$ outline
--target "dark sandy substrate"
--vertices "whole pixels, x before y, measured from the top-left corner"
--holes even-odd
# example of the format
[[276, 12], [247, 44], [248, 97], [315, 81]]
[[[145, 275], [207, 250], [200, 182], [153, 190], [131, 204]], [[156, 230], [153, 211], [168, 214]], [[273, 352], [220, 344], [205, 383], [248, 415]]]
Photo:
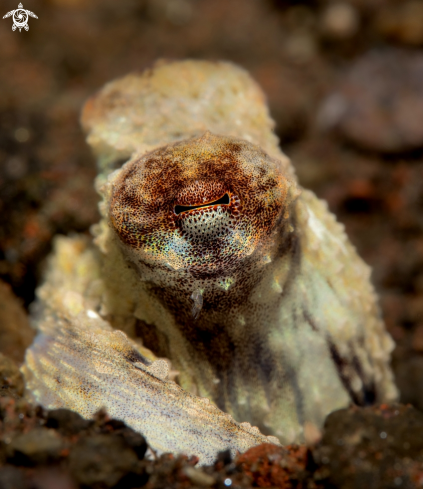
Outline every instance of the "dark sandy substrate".
[[23, 381], [15, 364], [5, 356], [0, 356], [0, 462], [0, 489], [63, 489], [92, 488], [178, 488], [201, 487], [219, 488], [254, 487], [304, 488], [386, 489], [423, 487], [423, 413], [410, 406], [403, 405], [345, 409], [332, 413], [327, 419], [322, 439], [314, 446], [289, 446], [284, 448], [266, 444], [255, 447], [233, 460], [228, 453], [221, 453], [213, 466], [196, 468], [197, 458], [167, 454], [157, 457], [153, 454], [146, 456], [148, 446], [142, 435], [125, 426], [123, 422], [109, 418], [106, 413], [99, 412], [94, 420], [85, 420], [75, 413], [64, 409], [49, 411], [29, 405], [22, 397]]

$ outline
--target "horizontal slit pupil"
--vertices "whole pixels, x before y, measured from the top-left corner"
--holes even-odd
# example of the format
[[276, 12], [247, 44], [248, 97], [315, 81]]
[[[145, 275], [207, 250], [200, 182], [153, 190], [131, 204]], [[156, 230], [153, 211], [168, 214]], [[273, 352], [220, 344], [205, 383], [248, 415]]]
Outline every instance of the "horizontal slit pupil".
[[227, 192], [224, 196], [219, 199], [215, 201], [203, 204], [191, 206], [176, 205], [174, 209], [175, 214], [178, 215], [183, 212], [200, 208], [206, 207], [223, 204], [227, 204], [226, 205], [230, 203], [230, 198]]

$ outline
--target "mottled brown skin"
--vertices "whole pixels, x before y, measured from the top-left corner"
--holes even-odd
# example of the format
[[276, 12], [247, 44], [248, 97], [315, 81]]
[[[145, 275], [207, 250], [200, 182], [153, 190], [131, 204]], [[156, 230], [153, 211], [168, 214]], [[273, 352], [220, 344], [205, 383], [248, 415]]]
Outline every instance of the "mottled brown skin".
[[[122, 243], [137, 251], [140, 259], [146, 264], [163, 267], [165, 262], [177, 269], [184, 268], [189, 278], [208, 280], [236, 273], [238, 281], [249, 275], [242, 267], [251, 266], [258, 257], [252, 257], [245, 263], [241, 261], [252, 251], [268, 247], [274, 233], [282, 231], [286, 225], [292, 198], [289, 191], [293, 184], [288, 177], [277, 171], [277, 163], [273, 172], [269, 172], [267, 165], [270, 158], [261, 150], [245, 141], [213, 136], [209, 133], [198, 139], [166, 146], [134, 160], [128, 164], [114, 183], [110, 206], [110, 220]], [[172, 235], [184, 241], [184, 250], [173, 260], [167, 254]], [[228, 203], [213, 204], [226, 197]], [[197, 222], [199, 229], [194, 229]]]
[[[283, 231], [292, 201], [292, 196], [288, 192], [293, 183], [281, 174], [268, 175], [266, 165], [268, 156], [258, 148], [246, 142], [213, 136], [209, 133], [200, 139], [166, 146], [130, 163], [114, 183], [110, 209], [110, 220], [120, 240], [138, 253], [143, 264], [161, 267], [164, 263], [171, 264], [165, 250], [171, 234], [175, 234], [189, 245], [189, 254], [181, 256], [182, 268], [178, 262], [175, 267], [183, 269], [183, 278], [208, 280], [236, 274], [238, 284], [248, 279], [249, 271], [257, 262], [257, 256], [251, 256], [249, 243], [253, 243], [253, 250], [268, 248], [274, 234]], [[258, 167], [258, 176], [244, 173], [245, 162], [242, 153], [244, 149], [256, 151], [258, 160], [263, 159], [263, 165]], [[213, 231], [207, 236], [195, 235], [183, 228], [188, 219], [200, 225], [203, 216]], [[225, 223], [220, 230], [216, 223], [218, 211], [223, 211]], [[154, 253], [147, 253], [144, 248], [150, 244], [155, 246]], [[237, 243], [234, 235], [241, 232], [246, 233]], [[263, 198], [267, 193], [270, 201], [266, 205]], [[226, 197], [229, 203], [216, 204]], [[184, 286], [183, 279], [178, 279], [178, 285]], [[241, 261], [249, 256], [247, 262]]]

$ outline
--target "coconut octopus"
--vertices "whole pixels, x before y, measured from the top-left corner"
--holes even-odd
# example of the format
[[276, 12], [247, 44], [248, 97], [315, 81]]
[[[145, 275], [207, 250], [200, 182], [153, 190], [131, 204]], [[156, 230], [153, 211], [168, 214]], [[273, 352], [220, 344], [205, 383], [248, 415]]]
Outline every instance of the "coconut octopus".
[[368, 269], [323, 201], [298, 185], [291, 162], [280, 150], [262, 91], [245, 71], [226, 62], [180, 61], [159, 63], [142, 74], [131, 74], [108, 84], [87, 102], [81, 116], [87, 139], [98, 159], [97, 189], [101, 195], [101, 222], [92, 229], [93, 241], [83, 236], [58, 237], [32, 314], [38, 333], [22, 367], [30, 399], [48, 408], [67, 407], [89, 418], [101, 407], [145, 435], [152, 449], [197, 455], [202, 463], [211, 463], [220, 450], [242, 451], [260, 443], [287, 443], [307, 441], [319, 432], [327, 413], [350, 404], [365, 405], [397, 398], [389, 363], [393, 342], [384, 328]]

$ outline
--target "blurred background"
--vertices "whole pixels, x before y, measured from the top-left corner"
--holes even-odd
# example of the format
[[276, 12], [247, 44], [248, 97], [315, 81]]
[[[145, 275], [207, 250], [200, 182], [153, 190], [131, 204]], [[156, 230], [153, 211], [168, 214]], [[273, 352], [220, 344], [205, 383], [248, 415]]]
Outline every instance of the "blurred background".
[[[283, 150], [292, 158], [301, 184], [326, 199], [365, 261], [371, 265], [387, 327], [397, 343], [392, 361], [403, 400], [423, 409], [423, 0], [318, 0], [312, 1], [258, 0], [23, 0], [24, 6], [39, 17], [29, 19], [29, 32], [12, 31], [12, 18], [0, 21], [0, 278], [0, 321], [25, 321], [23, 311], [31, 302], [55, 233], [86, 232], [98, 219], [97, 196], [93, 188], [95, 164], [79, 127], [79, 113], [85, 99], [110, 79], [151, 66], [157, 58], [230, 60], [246, 68], [265, 90]], [[18, 0], [3, 0], [1, 16], [17, 8]]]

